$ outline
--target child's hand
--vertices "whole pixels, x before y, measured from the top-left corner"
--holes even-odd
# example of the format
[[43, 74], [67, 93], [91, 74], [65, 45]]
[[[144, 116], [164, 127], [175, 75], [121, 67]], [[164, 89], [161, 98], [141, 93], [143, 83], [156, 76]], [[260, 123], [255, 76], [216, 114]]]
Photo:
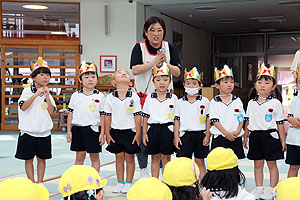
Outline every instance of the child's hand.
[[104, 145], [105, 144], [104, 133], [101, 133], [99, 136], [99, 145]]
[[181, 140], [179, 136], [175, 136], [174, 139], [174, 144], [177, 149], [180, 150], [179, 144], [182, 145], [182, 144]]
[[247, 142], [248, 144], [248, 138], [246, 137], [244, 137], [243, 146], [245, 149], [248, 149]]
[[210, 141], [210, 137], [207, 135], [206, 135], [203, 140], [203, 146], [209, 146]]
[[229, 132], [226, 134], [226, 138], [231, 141], [234, 141], [237, 137], [236, 133], [233, 131], [234, 132]]
[[48, 87], [45, 86], [44, 88], [44, 92], [45, 96], [49, 95], [50, 91]]
[[42, 96], [40, 95], [44, 94], [44, 87], [40, 87], [42, 88], [37, 89], [36, 94], [38, 96]]
[[146, 147], [147, 146], [147, 142], [149, 142], [147, 133], [143, 133], [143, 143]]
[[285, 142], [282, 142], [282, 151], [285, 152], [286, 152], [287, 148], [287, 146]]
[[69, 132], [67, 132], [67, 137], [66, 138], [68, 143], [71, 143], [72, 141], [72, 132], [67, 131]]
[[106, 135], [106, 140], [108, 145], [110, 145], [110, 142], [116, 143], [115, 142], [109, 133], [109, 135], [108, 135]]
[[140, 136], [136, 135], [135, 136], [132, 142], [133, 145], [136, 141], [139, 147], [140, 145], [140, 138], [141, 140]]
[[212, 191], [211, 193], [209, 188], [207, 191], [205, 187], [204, 187], [201, 192], [200, 194], [201, 194], [203, 200], [211, 200], [212, 198]]
[[300, 128], [300, 118], [290, 117], [289, 116], [289, 120], [288, 120], [293, 127], [296, 128]]

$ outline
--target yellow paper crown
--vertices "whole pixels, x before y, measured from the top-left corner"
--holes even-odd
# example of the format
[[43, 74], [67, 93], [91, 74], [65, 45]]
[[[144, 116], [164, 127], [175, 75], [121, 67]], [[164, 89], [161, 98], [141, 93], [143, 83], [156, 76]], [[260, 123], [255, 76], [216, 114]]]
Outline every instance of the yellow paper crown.
[[66, 197], [78, 192], [88, 190], [95, 190], [103, 187], [106, 185], [107, 181], [106, 179], [101, 179], [98, 172], [92, 167], [83, 165], [73, 165], [73, 166], [66, 170], [63, 174], [59, 182], [59, 192], [63, 195], [61, 196]]
[[262, 64], [259, 69], [257, 75], [257, 77], [259, 77], [263, 75], [269, 76], [274, 78], [275, 80], [275, 70], [273, 66], [269, 67], [269, 68], [267, 67], [263, 64]]
[[203, 78], [203, 73], [199, 73], [196, 67], [193, 67], [192, 70], [188, 71], [185, 69], [184, 78], [184, 80], [193, 79], [195, 79], [199, 81], [200, 82], [202, 82]]
[[199, 179], [200, 171], [198, 166], [194, 161], [189, 158], [183, 157], [179, 158], [177, 158], [167, 163], [164, 170], [163, 177], [163, 182], [171, 186], [179, 187], [184, 186], [189, 186], [193, 184]]
[[158, 67], [160, 66], [155, 66], [152, 71], [153, 75], [153, 79], [154, 78], [157, 76], [161, 75], [165, 75], [170, 76], [170, 72], [169, 67], [168, 67], [166, 62], [164, 62], [162, 66]]
[[290, 177], [292, 178], [288, 178], [278, 183], [276, 187], [274, 188], [273, 192], [274, 200], [294, 200], [299, 199], [300, 195], [300, 189], [299, 191], [300, 183], [300, 178], [298, 177]]
[[214, 77], [215, 81], [215, 82], [222, 78], [227, 77], [225, 76], [229, 76], [233, 77], [233, 73], [231, 69], [230, 69], [228, 65], [224, 64], [226, 65], [224, 65], [222, 70], [218, 70], [216, 67], [214, 71], [215, 71]]
[[30, 68], [31, 70], [31, 72], [33, 72], [37, 69], [41, 67], [44, 67], [49, 68], [48, 64], [44, 59], [43, 61], [42, 57], [38, 57], [38, 60], [34, 63], [32, 63]]
[[212, 171], [215, 170], [220, 170], [231, 169], [237, 166], [238, 166], [238, 159], [233, 150], [229, 148], [217, 147], [210, 152], [207, 157], [207, 164], [208, 170]]
[[299, 80], [300, 76], [300, 66], [299, 68], [298, 66], [296, 71], [298, 80]]
[[152, 178], [143, 178], [138, 180], [130, 189], [127, 194], [127, 199], [130, 200], [172, 200], [172, 193], [168, 186], [156, 178], [154, 177], [150, 177]]
[[83, 73], [90, 72], [96, 72], [97, 74], [97, 67], [94, 63], [83, 61], [79, 67], [79, 75], [80, 77]]

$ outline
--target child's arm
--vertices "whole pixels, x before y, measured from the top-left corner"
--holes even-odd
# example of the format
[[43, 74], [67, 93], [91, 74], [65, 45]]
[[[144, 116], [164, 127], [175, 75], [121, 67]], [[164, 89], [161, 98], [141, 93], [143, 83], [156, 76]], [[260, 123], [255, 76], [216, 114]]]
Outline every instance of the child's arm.
[[233, 141], [237, 138], [237, 134], [236, 136], [233, 132], [228, 132], [221, 124], [220, 122], [213, 122], [214, 126], [224, 134], [228, 140]]
[[300, 128], [300, 119], [299, 118], [291, 117], [293, 116], [288, 116], [287, 118], [288, 122], [292, 125], [293, 128]]
[[100, 145], [104, 145], [105, 143], [104, 135], [105, 133], [104, 126], [104, 122], [105, 118], [104, 120], [104, 115], [101, 114], [100, 117], [100, 119], [103, 125], [102, 125], [99, 137], [99, 143]]
[[110, 132], [112, 117], [111, 115], [105, 115], [104, 118], [104, 129], [106, 137], [107, 144], [110, 145], [111, 140], [114, 144], [115, 142], [112, 137], [111, 138]]
[[243, 127], [244, 123], [245, 122], [241, 122], [241, 124], [240, 122], [236, 130], [232, 132], [234, 135], [238, 136], [240, 133]]
[[209, 146], [211, 134], [210, 131], [211, 126], [210, 122], [210, 118], [208, 117], [207, 116], [206, 123], [206, 135], [203, 140], [203, 146]]
[[176, 148], [180, 150], [179, 144], [182, 145], [181, 138], [180, 140], [179, 134], [180, 124], [180, 120], [175, 119], [174, 124], [174, 144]]
[[287, 147], [285, 142], [286, 138], [285, 130], [284, 125], [285, 124], [277, 124], [277, 126], [280, 137], [282, 145], [282, 151], [286, 151]]
[[245, 127], [244, 132], [245, 130], [244, 135], [244, 140], [243, 145], [245, 149], [248, 149], [247, 143], [248, 141], [249, 131], [248, 127], [249, 123], [248, 119], [245, 123]]
[[20, 108], [22, 111], [26, 111], [31, 105], [35, 99], [37, 97], [44, 93], [44, 88], [39, 88], [29, 99], [24, 102]]
[[44, 88], [44, 92], [47, 104], [48, 104], [48, 109], [47, 107], [48, 112], [50, 115], [54, 113], [54, 107], [50, 99], [50, 94], [49, 96], [50, 92], [49, 88], [45, 86]]
[[72, 126], [73, 112], [69, 112], [67, 120], [67, 141], [68, 143], [72, 142], [72, 134], [71, 130]]
[[148, 138], [147, 131], [148, 127], [148, 123], [147, 125], [148, 121], [148, 118], [147, 117], [143, 117], [143, 143], [146, 147], [147, 145], [148, 140], [149, 142]]
[[136, 142], [137, 142], [138, 145], [140, 145], [141, 137], [141, 116], [140, 114], [135, 116], [134, 117], [136, 129], [136, 133], [134, 138], [132, 142], [133, 145], [135, 141]]

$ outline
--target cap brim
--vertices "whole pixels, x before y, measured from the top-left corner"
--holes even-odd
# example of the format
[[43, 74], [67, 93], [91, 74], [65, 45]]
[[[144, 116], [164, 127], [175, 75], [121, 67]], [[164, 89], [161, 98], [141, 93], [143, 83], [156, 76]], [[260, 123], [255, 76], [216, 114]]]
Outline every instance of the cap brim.
[[40, 198], [40, 200], [49, 200], [49, 193], [47, 189], [43, 186], [39, 184], [34, 184], [34, 185], [38, 191]]

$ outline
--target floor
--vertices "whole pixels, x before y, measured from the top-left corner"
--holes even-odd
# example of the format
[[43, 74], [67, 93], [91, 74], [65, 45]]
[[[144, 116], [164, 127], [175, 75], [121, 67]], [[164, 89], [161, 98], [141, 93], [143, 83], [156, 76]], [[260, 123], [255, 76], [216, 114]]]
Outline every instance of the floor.
[[[46, 182], [45, 185], [49, 191], [50, 195], [50, 200], [57, 200], [61, 199], [58, 189], [58, 185], [59, 179], [55, 178], [62, 174], [68, 167], [72, 166], [74, 162], [75, 154], [69, 150], [69, 145], [66, 141], [65, 136], [65, 132], [53, 131], [52, 136], [52, 143], [53, 151], [52, 149], [53, 158], [47, 161], [47, 166], [45, 179], [51, 179], [51, 181]], [[17, 177], [25, 177], [24, 166], [24, 161], [20, 160], [14, 158], [16, 148], [18, 133], [17, 131], [0, 131], [0, 182], [5, 180], [5, 179]], [[100, 177], [109, 180], [105, 188], [105, 200], [121, 200], [126, 199], [126, 196], [121, 194], [114, 194], [110, 192], [116, 183], [116, 177], [114, 161], [115, 160], [114, 155], [108, 152], [104, 149], [103, 153], [100, 156], [101, 164], [105, 166], [100, 169]], [[253, 175], [253, 162], [245, 159], [239, 162], [239, 166], [241, 170], [245, 175], [247, 179], [246, 182], [246, 189], [252, 192], [255, 186]], [[283, 159], [282, 161], [278, 161], [278, 165], [280, 173], [280, 180], [286, 179], [288, 168]], [[264, 172], [264, 184], [269, 186], [269, 174], [265, 165]], [[135, 174], [134, 181], [135, 182], [139, 176], [139, 170], [137, 169]], [[85, 164], [90, 165], [89, 159], [87, 159]]]

